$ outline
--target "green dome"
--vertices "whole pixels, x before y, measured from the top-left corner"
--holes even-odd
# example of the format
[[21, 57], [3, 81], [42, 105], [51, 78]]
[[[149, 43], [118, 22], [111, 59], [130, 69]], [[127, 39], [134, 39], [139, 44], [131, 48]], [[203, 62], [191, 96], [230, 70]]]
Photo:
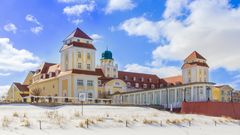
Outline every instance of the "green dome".
[[112, 56], [112, 52], [108, 50], [107, 50], [103, 52], [102, 55], [102, 59], [113, 59]]

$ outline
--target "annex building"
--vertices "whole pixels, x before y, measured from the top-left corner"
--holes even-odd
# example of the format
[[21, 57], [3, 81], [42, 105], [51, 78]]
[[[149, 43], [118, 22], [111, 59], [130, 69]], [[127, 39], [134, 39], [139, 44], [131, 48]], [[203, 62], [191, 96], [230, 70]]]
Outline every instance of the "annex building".
[[39, 68], [34, 71], [30, 71], [23, 83], [14, 82], [8, 92], [6, 100], [10, 102], [35, 102], [37, 99], [37, 102], [78, 102], [79, 93], [80, 94], [85, 92], [88, 102], [97, 102], [103, 99], [107, 99], [116, 104], [125, 104], [148, 105], [152, 104], [157, 105], [162, 105], [166, 107], [172, 106], [179, 107], [182, 101], [205, 101], [214, 99], [213, 90], [215, 84], [209, 81], [209, 67], [204, 57], [194, 50], [184, 61], [182, 68], [182, 75], [165, 78], [158, 77], [157, 75], [152, 74], [131, 72], [119, 71], [118, 66], [115, 62], [111, 51], [107, 50], [102, 53], [102, 57], [99, 61], [99, 66], [96, 65], [96, 49], [93, 44], [93, 40], [85, 33], [80, 29], [78, 28], [64, 39], [63, 44], [60, 50], [60, 63], [52, 63], [44, 62]]

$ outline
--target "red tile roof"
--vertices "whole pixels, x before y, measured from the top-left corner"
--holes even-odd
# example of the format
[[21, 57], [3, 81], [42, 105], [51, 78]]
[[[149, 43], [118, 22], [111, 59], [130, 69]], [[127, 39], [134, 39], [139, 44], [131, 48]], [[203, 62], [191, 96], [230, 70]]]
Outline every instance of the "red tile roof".
[[50, 66], [57, 65], [54, 63], [49, 63], [45, 62], [42, 67], [42, 69], [40, 69], [40, 73], [42, 74], [47, 73]]
[[76, 47], [80, 47], [85, 48], [97, 50], [96, 49], [92, 44], [83, 43], [74, 41], [68, 44], [68, 46], [71, 46], [72, 45]]
[[[89, 39], [92, 40], [92, 38], [91, 38], [85, 33], [81, 30], [81, 29], [77, 28], [66, 38], [76, 37], [81, 38]], [[70, 37], [70, 36], [71, 36], [72, 37]]]
[[198, 59], [207, 60], [205, 58], [196, 51], [195, 51], [191, 53], [184, 61], [196, 58]]
[[182, 69], [188, 68], [192, 67], [197, 66], [209, 67], [207, 63], [197, 62], [193, 62], [191, 63], [187, 63], [183, 64]]
[[[135, 87], [136, 82], [137, 83], [139, 84], [139, 88], [143, 88], [143, 85], [146, 84], [147, 86], [147, 87], [143, 89], [150, 89], [152, 84], [157, 88], [159, 87], [159, 77], [157, 75], [149, 74], [140, 73], [130, 72], [122, 71], [118, 71], [118, 78], [122, 80], [127, 83], [131, 83], [131, 87]], [[135, 76], [136, 80], [134, 81], [133, 77], [134, 78]], [[127, 76], [127, 79], [124, 77]], [[149, 80], [150, 78], [151, 80], [151, 81]], [[142, 79], [143, 77], [143, 81]]]
[[97, 69], [94, 71], [82, 70], [76, 69], [72, 69], [72, 73], [79, 74], [93, 75], [101, 76], [105, 76], [104, 75], [101, 69]]
[[18, 91], [25, 92], [29, 92], [28, 85], [23, 85], [20, 83], [15, 82], [14, 85], [20, 90]]
[[161, 78], [168, 84], [172, 84], [175, 85], [182, 84], [183, 83], [182, 76], [180, 75], [178, 76], [174, 76], [165, 78]]

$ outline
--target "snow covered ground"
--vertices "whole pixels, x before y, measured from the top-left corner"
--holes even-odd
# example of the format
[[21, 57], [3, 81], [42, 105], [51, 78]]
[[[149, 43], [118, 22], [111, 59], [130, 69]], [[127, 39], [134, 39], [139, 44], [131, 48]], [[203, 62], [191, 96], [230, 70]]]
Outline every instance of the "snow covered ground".
[[[175, 114], [164, 111], [161, 111], [149, 108], [131, 107], [98, 106], [84, 106], [83, 117], [81, 114], [81, 106], [73, 106], [43, 107], [28, 105], [20, 105], [15, 104], [11, 105], [0, 105], [0, 135], [52, 135], [56, 134], [61, 135], [75, 135], [79, 134], [84, 135], [133, 135], [159, 134], [174, 135], [224, 135], [240, 135], [240, 121], [222, 117], [222, 118], [204, 116], [200, 115], [191, 115]], [[41, 120], [41, 131], [40, 128], [40, 124], [39, 120]], [[87, 129], [87, 120], [89, 126]], [[127, 122], [127, 128], [126, 125], [126, 120]]]

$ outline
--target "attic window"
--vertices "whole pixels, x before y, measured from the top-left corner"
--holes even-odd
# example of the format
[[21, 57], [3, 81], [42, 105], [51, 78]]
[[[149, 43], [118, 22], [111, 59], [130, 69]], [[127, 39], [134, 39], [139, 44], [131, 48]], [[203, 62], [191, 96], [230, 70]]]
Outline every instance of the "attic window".
[[136, 81], [136, 77], [133, 77], [133, 81]]
[[77, 42], [80, 42], [80, 39], [77, 39]]
[[152, 82], [152, 79], [150, 78], [147, 80], [150, 82]]
[[151, 88], [154, 89], [155, 87], [155, 85], [153, 84], [151, 84]]
[[141, 81], [144, 82], [144, 78], [142, 76]]
[[128, 76], [124, 76], [124, 80], [128, 80]]

